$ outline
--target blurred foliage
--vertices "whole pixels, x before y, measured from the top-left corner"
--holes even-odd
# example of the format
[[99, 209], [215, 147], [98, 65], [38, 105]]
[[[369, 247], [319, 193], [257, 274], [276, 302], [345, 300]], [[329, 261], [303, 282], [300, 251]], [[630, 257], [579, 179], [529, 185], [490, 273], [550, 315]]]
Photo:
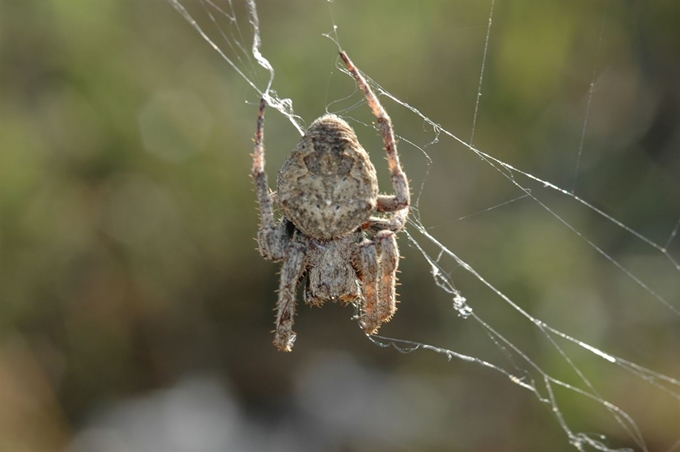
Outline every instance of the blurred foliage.
[[[279, 354], [270, 343], [278, 268], [262, 260], [255, 250], [257, 218], [249, 171], [258, 96], [165, 1], [99, 0], [25, 0], [0, 2], [0, 418], [0, 451], [68, 450], [93, 414], [115, 403], [173, 386], [188, 374], [214, 374], [251, 418], [282, 429], [289, 414], [301, 409], [293, 399], [301, 380], [312, 398], [323, 377], [336, 382], [323, 366], [354, 379], [362, 365], [404, 393], [390, 393], [393, 417], [409, 412], [412, 400], [426, 424], [406, 450], [531, 450], [572, 450], [554, 418], [532, 396], [483, 369], [421, 352], [405, 355], [371, 345], [351, 319], [353, 308], [329, 304], [320, 310], [299, 305], [298, 342], [292, 355]], [[496, 1], [474, 144], [499, 159], [574, 193], [664, 247], [680, 214], [680, 10], [674, 2], [570, 1], [536, 2]], [[437, 134], [411, 111], [385, 99], [401, 140], [400, 152], [419, 202], [417, 213], [434, 235], [525, 309], [575, 337], [669, 375], [680, 375], [678, 318], [537, 203], [524, 199], [501, 205], [523, 194], [509, 180], [452, 139]], [[277, 71], [274, 87], [308, 123], [327, 109], [350, 117], [379, 170], [383, 189], [389, 186], [376, 132], [365, 126], [372, 120], [353, 85], [339, 70], [335, 44], [321, 35], [337, 24], [340, 44], [374, 81], [462, 139], [470, 139], [490, 7], [488, 2], [347, 1], [281, 2], [258, 1], [264, 53]], [[383, 334], [432, 343], [504, 363], [480, 327], [455, 316], [449, 296], [436, 287], [424, 258], [402, 236], [400, 310]], [[541, 201], [677, 307], [679, 275], [664, 256], [569, 197], [521, 180]], [[680, 430], [676, 403], [646, 395], [644, 383], [592, 359], [578, 364], [637, 420], [652, 450], [668, 450]], [[536, 330], [460, 268], [447, 268], [475, 311], [557, 377], [576, 383], [567, 363]], [[270, 179], [298, 138], [282, 115], [269, 109], [265, 131]], [[377, 437], [365, 423], [362, 435], [304, 447], [315, 450], [396, 450], [385, 427]], [[604, 422], [591, 406], [565, 394], [563, 408], [577, 431]], [[341, 379], [338, 391], [318, 412], [329, 414], [358, 388]], [[244, 36], [234, 41], [250, 47], [250, 31], [244, 5], [233, 2]], [[238, 60], [256, 85], [264, 89], [268, 75]], [[632, 446], [614, 425], [605, 428], [612, 446]], [[680, 237], [668, 244], [670, 255], [680, 257]], [[391, 428], [417, 425], [418, 419], [405, 417]], [[300, 423], [295, 431], [303, 438], [313, 426]], [[385, 415], [379, 403], [370, 410], [375, 420]], [[185, 0], [188, 8], [201, 14], [198, 0]], [[203, 12], [200, 26], [216, 30]], [[431, 401], [427, 391], [442, 391]]]

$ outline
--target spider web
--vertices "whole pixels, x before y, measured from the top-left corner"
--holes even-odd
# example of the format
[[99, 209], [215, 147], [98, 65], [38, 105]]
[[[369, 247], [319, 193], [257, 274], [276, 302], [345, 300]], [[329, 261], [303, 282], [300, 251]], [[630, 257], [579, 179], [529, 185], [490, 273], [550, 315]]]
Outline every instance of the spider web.
[[[436, 113], [426, 116], [424, 106], [412, 105], [394, 95], [365, 72], [366, 78], [392, 117], [422, 125], [422, 133], [402, 134], [398, 125], [396, 131], [403, 160], [410, 153], [420, 155], [420, 161], [405, 168], [413, 182], [414, 205], [406, 234], [410, 247], [419, 253], [430, 268], [433, 281], [450, 302], [450, 320], [459, 329], [463, 320], [486, 335], [495, 352], [471, 350], [457, 344], [454, 334], [440, 339], [446, 346], [380, 335], [367, 336], [374, 344], [407, 353], [430, 350], [453, 362], [458, 360], [493, 370], [529, 393], [552, 414], [569, 444], [578, 450], [666, 450], [670, 452], [680, 450], [680, 426], [677, 421], [680, 398], [680, 380], [665, 374], [678, 370], [677, 364], [654, 358], [654, 351], [641, 345], [642, 351], [606, 340], [586, 328], [582, 330], [559, 317], [567, 315], [588, 324], [597, 323], [598, 314], [588, 310], [588, 291], [579, 290], [579, 279], [588, 275], [579, 271], [573, 280], [560, 280], [556, 293], [532, 296], [524, 294], [483, 261], [497, 259], [492, 252], [462, 258], [454, 241], [456, 226], [486, 215], [500, 215], [509, 205], [537, 221], [555, 237], [525, 237], [527, 243], [519, 245], [519, 251], [531, 255], [527, 258], [507, 256], [503, 258], [510, 266], [524, 259], [546, 257], [531, 250], [542, 247], [545, 240], [569, 241], [562, 254], [548, 256], [555, 261], [570, 260], [568, 248], [576, 247], [605, 270], [594, 279], [614, 280], [620, 292], [604, 296], [602, 303], [619, 303], [627, 319], [638, 316], [655, 325], [663, 337], [671, 338], [680, 326], [680, 306], [678, 302], [680, 265], [672, 250], [677, 249], [680, 211], [676, 209], [675, 218], [665, 223], [665, 232], [643, 228], [644, 233], [586, 196], [576, 193], [584, 186], [591, 130], [600, 126], [594, 114], [605, 63], [602, 49], [607, 37], [603, 18], [612, 13], [604, 3], [598, 25], [588, 39], [594, 49], [587, 92], [579, 92], [579, 141], [559, 150], [573, 160], [564, 163], [573, 168], [572, 177], [553, 184], [539, 170], [528, 172], [510, 163], [502, 143], [479, 143], [480, 130], [489, 119], [484, 116], [484, 99], [490, 48], [501, 43], [500, 29], [495, 23], [501, 2], [492, 0], [484, 5], [486, 21], [473, 24], [479, 38], [472, 45], [481, 55], [477, 76], [465, 89], [475, 86], [471, 104], [472, 123], [466, 134], [435, 121]], [[259, 96], [288, 119], [298, 133], [303, 134], [304, 120], [295, 114], [292, 101], [274, 90], [276, 68], [262, 52], [261, 28], [254, 0], [238, 3], [228, 0], [203, 0], [191, 4], [177, 0], [167, 0], [253, 90], [244, 97], [255, 105]], [[441, 174], [436, 168], [461, 160], [455, 166], [483, 165], [489, 193], [502, 186], [506, 199], [487, 201], [477, 212], [464, 214], [454, 223], [437, 224], [438, 216], [429, 211], [431, 198], [443, 195], [429, 186]], [[648, 427], [640, 424], [645, 415], [625, 400], [626, 391], [610, 391], [598, 376], [599, 372], [627, 374], [634, 393], [647, 391], [662, 401], [658, 411], [676, 415], [676, 431], [665, 435], [671, 442], [648, 444]], [[325, 19], [329, 26], [317, 44], [329, 43], [327, 54], [333, 55], [335, 48], [346, 50], [361, 70], [366, 66], [344, 45], [352, 27], [346, 17], [336, 18], [337, 5], [329, 2]], [[341, 98], [327, 98], [326, 109], [345, 116], [356, 127], [373, 128], [361, 92], [355, 89]], [[534, 336], [549, 352], [537, 353], [526, 337], [513, 333], [512, 325], [529, 322]], [[352, 79], [337, 58], [329, 82], [351, 86]], [[598, 423], [582, 423], [573, 408], [563, 408], [575, 404], [597, 412]], [[606, 235], [616, 235], [631, 252], [621, 252], [607, 242]], [[532, 309], [540, 297], [547, 298], [541, 309]], [[368, 150], [381, 146], [377, 140], [375, 146], [363, 144]]]

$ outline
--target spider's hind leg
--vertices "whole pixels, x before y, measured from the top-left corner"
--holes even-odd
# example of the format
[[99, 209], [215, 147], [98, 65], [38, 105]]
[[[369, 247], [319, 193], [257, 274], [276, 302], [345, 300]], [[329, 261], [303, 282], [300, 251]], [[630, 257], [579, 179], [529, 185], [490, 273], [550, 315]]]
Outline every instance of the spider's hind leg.
[[266, 259], [276, 261], [280, 261], [284, 257], [294, 230], [293, 224], [283, 218], [279, 223], [274, 226], [263, 224], [258, 231], [257, 241], [259, 246], [258, 249], [261, 255]]
[[292, 232], [290, 227], [286, 221], [276, 222], [274, 213], [275, 195], [269, 190], [267, 174], [265, 170], [265, 150], [263, 142], [264, 134], [264, 114], [266, 103], [264, 98], [261, 98], [253, 156], [252, 178], [255, 184], [260, 215], [260, 224], [258, 235], [259, 252], [266, 259], [277, 261], [284, 257], [289, 238]]
[[385, 149], [387, 155], [388, 165], [390, 172], [394, 195], [380, 195], [378, 199], [378, 211], [383, 212], [392, 212], [404, 209], [408, 209], [410, 204], [410, 192], [408, 180], [402, 168], [400, 163], [394, 134], [391, 119], [364, 77], [359, 71], [344, 51], [340, 51], [340, 55], [359, 87], [363, 92], [366, 98], [368, 104], [376, 118], [382, 136]]

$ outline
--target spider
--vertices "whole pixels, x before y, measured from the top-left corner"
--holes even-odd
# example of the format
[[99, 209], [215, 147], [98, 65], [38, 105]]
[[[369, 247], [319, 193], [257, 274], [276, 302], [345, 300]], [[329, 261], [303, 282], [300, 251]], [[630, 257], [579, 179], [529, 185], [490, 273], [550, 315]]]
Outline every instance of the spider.
[[[362, 91], [377, 120], [385, 147], [394, 195], [379, 195], [375, 168], [350, 125], [334, 114], [327, 114], [315, 120], [279, 170], [276, 192], [270, 192], [266, 174], [263, 142], [265, 99], [260, 102], [254, 150], [252, 175], [255, 184], [260, 213], [260, 225], [257, 239], [260, 253], [265, 259], [282, 262], [277, 308], [274, 345], [281, 351], [291, 351], [296, 337], [293, 331], [296, 291], [299, 282], [306, 276], [305, 303], [319, 307], [327, 300], [358, 304], [360, 325], [367, 334], [374, 334], [383, 323], [390, 320], [396, 310], [395, 288], [399, 254], [395, 234], [403, 229], [409, 212], [410, 195], [408, 182], [399, 162], [391, 120], [364, 78], [343, 51], [340, 56]], [[277, 222], [274, 212], [275, 206], [283, 215]]]

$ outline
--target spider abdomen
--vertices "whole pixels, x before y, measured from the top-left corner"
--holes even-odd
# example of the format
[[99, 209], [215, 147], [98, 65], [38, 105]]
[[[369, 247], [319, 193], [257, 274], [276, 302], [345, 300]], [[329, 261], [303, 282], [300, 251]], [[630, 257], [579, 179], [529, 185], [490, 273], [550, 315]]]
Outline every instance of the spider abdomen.
[[324, 239], [344, 236], [353, 231], [366, 222], [376, 209], [378, 192], [378, 187], [375, 170], [366, 151], [360, 145], [354, 132], [346, 122], [334, 115], [326, 115], [316, 120], [284, 163], [278, 175], [277, 191], [279, 205], [285, 217], [307, 236]]

